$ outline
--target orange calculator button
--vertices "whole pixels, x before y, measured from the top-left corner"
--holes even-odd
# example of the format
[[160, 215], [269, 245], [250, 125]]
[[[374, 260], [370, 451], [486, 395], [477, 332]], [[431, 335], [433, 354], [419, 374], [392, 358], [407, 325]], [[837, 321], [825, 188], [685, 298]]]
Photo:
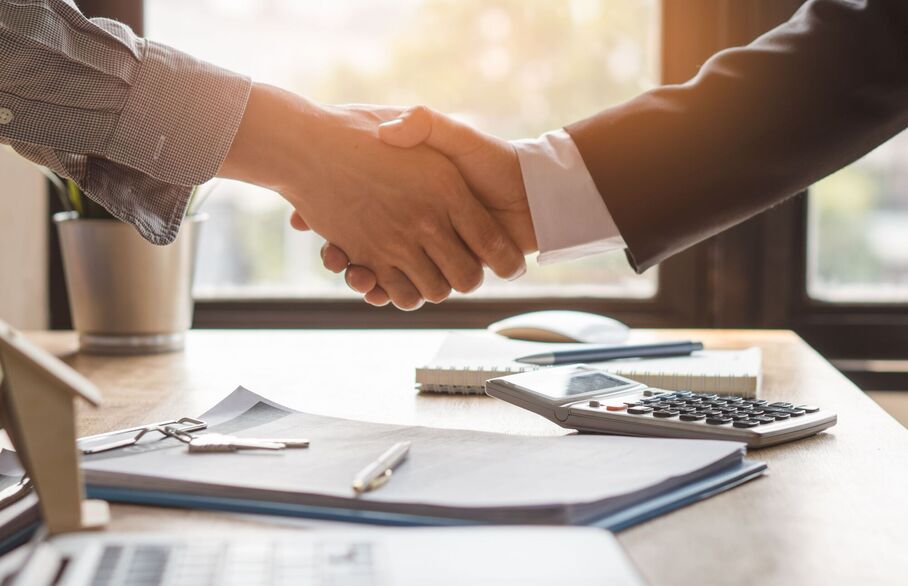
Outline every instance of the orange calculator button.
[[627, 405], [621, 404], [616, 404], [612, 405], [607, 405], [606, 407], [607, 411], [623, 411], [627, 409]]

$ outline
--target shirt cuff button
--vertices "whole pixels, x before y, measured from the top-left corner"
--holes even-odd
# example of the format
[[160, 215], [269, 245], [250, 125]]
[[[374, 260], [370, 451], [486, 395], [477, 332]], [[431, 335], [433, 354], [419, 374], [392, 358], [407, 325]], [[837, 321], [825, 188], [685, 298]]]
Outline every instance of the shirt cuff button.
[[0, 125], [5, 125], [10, 123], [13, 119], [13, 115], [12, 111], [6, 108], [0, 108]]

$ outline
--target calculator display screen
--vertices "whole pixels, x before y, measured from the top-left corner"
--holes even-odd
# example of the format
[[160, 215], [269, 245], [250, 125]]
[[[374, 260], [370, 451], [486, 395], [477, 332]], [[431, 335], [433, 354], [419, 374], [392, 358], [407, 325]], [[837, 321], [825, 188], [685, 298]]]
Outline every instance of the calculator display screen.
[[551, 383], [532, 388], [536, 392], [554, 398], [568, 397], [625, 386], [629, 383], [623, 380], [613, 378], [601, 372], [578, 372], [574, 371], [559, 379], [556, 385], [554, 380], [546, 381]]

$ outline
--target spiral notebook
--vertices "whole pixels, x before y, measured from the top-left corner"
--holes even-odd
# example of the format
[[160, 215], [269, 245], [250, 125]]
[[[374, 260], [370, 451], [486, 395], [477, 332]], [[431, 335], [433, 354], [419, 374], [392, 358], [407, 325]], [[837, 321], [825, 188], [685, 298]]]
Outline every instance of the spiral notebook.
[[[454, 333], [449, 334], [431, 363], [416, 369], [416, 383], [420, 391], [467, 394], [482, 394], [484, 382], [492, 378], [536, 369], [541, 367], [514, 362], [517, 357], [546, 351], [582, 348], [582, 344], [552, 344], [512, 340], [490, 333]], [[597, 367], [653, 387], [671, 390], [691, 390], [695, 392], [713, 392], [753, 398], [758, 396], [761, 383], [761, 350], [753, 347], [741, 350], [707, 350], [696, 352], [689, 356], [651, 359], [629, 359], [595, 363]]]

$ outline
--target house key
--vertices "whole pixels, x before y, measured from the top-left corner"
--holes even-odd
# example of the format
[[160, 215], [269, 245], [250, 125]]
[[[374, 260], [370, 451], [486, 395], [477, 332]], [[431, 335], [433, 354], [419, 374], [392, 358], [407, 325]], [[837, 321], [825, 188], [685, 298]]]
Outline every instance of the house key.
[[[309, 448], [309, 440], [301, 438], [251, 438], [231, 436], [228, 435], [214, 434], [230, 440], [234, 440], [241, 443], [270, 444], [280, 444], [284, 448]], [[201, 436], [194, 436], [197, 438], [205, 437], [213, 434], [206, 434]], [[248, 449], [255, 449], [253, 448], [245, 448]]]
[[242, 438], [216, 433], [211, 433], [193, 437], [188, 443], [188, 448], [190, 453], [213, 453], [234, 452], [240, 450], [260, 449], [261, 450], [281, 450], [285, 448], [285, 444], [275, 441]]

